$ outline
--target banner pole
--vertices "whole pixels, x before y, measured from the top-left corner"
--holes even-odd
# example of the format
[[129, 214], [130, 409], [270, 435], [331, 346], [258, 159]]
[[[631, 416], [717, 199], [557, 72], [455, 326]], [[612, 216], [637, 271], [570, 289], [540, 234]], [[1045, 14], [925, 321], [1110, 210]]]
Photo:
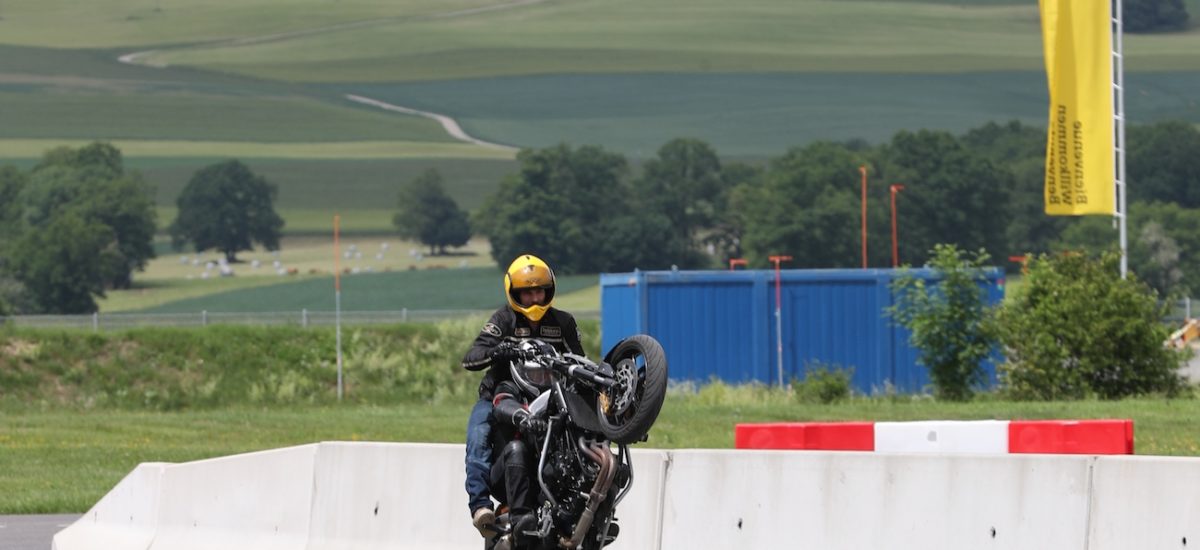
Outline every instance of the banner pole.
[[1122, 0], [1113, 0], [1115, 14], [1113, 29], [1115, 41], [1114, 62], [1114, 88], [1117, 105], [1114, 113], [1117, 129], [1117, 140], [1115, 144], [1118, 165], [1117, 196], [1119, 213], [1118, 218], [1119, 227], [1120, 265], [1120, 274], [1123, 279], [1127, 277], [1128, 265], [1126, 181], [1126, 158], [1124, 93], [1123, 76], [1123, 15]]

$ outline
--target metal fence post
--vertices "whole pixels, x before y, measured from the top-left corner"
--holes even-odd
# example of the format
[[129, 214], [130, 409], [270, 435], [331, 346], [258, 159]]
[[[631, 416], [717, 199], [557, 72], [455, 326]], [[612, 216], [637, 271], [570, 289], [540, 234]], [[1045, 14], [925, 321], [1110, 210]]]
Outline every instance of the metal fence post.
[[403, 323], [407, 323], [408, 321], [408, 309], [406, 308], [402, 308], [401, 322]]
[[98, 312], [93, 312], [92, 319], [93, 331], [98, 333], [99, 327], [99, 316]]
[[1189, 320], [1192, 319], [1190, 300], [1190, 297], [1184, 297], [1185, 307], [1185, 320]]
[[202, 310], [201, 315], [201, 322], [202, 326], [207, 326], [207, 312], [206, 310]]
[[302, 309], [302, 327], [307, 329], [308, 325], [308, 313], [306, 308]]

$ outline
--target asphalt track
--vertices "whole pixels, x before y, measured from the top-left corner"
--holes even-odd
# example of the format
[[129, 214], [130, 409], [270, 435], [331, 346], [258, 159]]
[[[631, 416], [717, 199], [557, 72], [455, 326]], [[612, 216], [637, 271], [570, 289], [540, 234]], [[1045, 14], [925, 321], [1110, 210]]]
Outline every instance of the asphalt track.
[[79, 514], [67, 514], [63, 515], [0, 515], [0, 550], [50, 550], [53, 535], [81, 517]]

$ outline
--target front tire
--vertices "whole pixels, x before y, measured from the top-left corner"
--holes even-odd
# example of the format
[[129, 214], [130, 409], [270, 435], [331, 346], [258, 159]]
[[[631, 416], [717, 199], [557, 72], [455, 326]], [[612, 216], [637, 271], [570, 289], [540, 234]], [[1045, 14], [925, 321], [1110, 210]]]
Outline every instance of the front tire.
[[618, 384], [602, 393], [597, 401], [597, 411], [602, 429], [606, 437], [619, 444], [631, 444], [642, 440], [655, 422], [665, 399], [668, 376], [667, 361], [662, 346], [653, 338], [646, 335], [635, 335], [620, 342], [606, 355], [606, 360], [613, 368]]

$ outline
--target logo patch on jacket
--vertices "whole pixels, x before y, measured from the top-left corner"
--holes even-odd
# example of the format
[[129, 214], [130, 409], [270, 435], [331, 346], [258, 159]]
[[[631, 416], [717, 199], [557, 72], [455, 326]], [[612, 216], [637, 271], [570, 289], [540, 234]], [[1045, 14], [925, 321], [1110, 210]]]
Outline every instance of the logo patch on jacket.
[[553, 326], [544, 326], [540, 328], [540, 335], [547, 337], [561, 337], [561, 328]]
[[496, 337], [501, 337], [502, 333], [499, 327], [493, 323], [490, 322], [485, 324], [482, 330], [483, 333], [486, 333]]
[[531, 334], [531, 329], [527, 327], [517, 327], [514, 332], [514, 336], [519, 337], [529, 337]]

